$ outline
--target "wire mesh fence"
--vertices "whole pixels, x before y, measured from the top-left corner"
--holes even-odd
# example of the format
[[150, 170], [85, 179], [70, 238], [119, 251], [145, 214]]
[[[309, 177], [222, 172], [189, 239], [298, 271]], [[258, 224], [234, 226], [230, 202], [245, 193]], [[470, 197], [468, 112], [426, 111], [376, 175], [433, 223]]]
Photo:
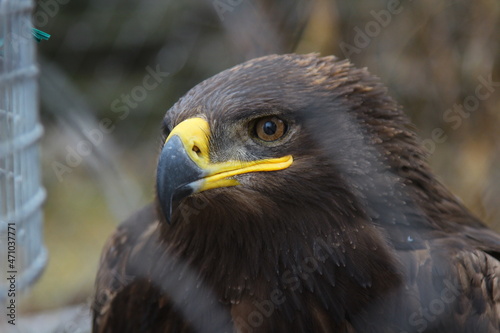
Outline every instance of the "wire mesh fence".
[[42, 204], [45, 198], [45, 191], [41, 185], [40, 162], [38, 142], [43, 132], [38, 115], [37, 81], [38, 69], [36, 63], [34, 40], [31, 34], [31, 13], [33, 5], [32, 1], [1, 0], [0, 5], [0, 170], [0, 252], [0, 301], [10, 304], [19, 297], [19, 293], [33, 283], [41, 273], [47, 261], [47, 252], [44, 246], [42, 224]]

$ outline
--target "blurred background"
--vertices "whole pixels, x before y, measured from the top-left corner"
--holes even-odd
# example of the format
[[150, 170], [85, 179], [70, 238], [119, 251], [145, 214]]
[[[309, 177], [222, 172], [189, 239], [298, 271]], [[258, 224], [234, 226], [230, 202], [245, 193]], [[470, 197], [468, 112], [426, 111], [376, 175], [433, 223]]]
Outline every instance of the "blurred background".
[[[253, 57], [274, 53], [317, 53], [350, 59], [357, 67], [366, 67], [386, 84], [390, 93], [406, 110], [429, 152], [432, 166], [443, 182], [476, 214], [496, 230], [500, 230], [500, 3], [496, 0], [463, 1], [459, 0], [380, 1], [290, 0], [190, 0], [184, 1], [120, 0], [39, 0], [33, 14], [34, 26], [52, 35], [50, 39], [39, 44], [41, 116], [45, 129], [42, 145], [43, 181], [48, 193], [45, 209], [45, 241], [49, 251], [49, 261], [43, 276], [22, 300], [22, 312], [27, 315], [74, 306], [85, 312], [89, 303], [102, 246], [119, 222], [132, 212], [152, 200], [161, 119], [172, 104], [197, 83], [223, 70]], [[59, 322], [56, 331], [75, 331], [71, 324]]]

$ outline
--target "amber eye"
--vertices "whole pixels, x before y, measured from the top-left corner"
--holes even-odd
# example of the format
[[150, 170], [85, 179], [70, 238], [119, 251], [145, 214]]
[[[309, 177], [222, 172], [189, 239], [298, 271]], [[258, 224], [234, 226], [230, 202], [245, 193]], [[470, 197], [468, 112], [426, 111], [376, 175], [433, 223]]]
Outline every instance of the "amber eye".
[[258, 120], [255, 124], [255, 136], [261, 140], [268, 142], [274, 141], [279, 139], [286, 133], [287, 127], [284, 121], [283, 121], [277, 117], [273, 116], [268, 116], [270, 117], [265, 117]]

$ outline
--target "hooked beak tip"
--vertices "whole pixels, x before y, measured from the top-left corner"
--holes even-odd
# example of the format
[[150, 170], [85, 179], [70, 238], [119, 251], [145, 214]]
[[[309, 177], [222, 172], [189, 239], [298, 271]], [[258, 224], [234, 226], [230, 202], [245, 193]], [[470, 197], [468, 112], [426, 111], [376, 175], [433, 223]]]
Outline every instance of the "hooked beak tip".
[[172, 216], [172, 202], [179, 200], [193, 193], [194, 189], [189, 184], [203, 177], [203, 171], [188, 155], [180, 138], [175, 135], [168, 140], [162, 149], [158, 163], [157, 174], [157, 196], [161, 210], [167, 222], [170, 223]]

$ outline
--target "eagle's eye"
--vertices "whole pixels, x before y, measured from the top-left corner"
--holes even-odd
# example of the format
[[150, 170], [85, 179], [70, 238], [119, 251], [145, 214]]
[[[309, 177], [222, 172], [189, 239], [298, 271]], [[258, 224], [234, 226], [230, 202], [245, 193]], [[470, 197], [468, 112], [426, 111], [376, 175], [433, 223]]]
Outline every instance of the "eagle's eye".
[[268, 116], [259, 119], [255, 122], [254, 133], [255, 137], [263, 141], [270, 142], [275, 141], [281, 138], [286, 133], [287, 127], [286, 123], [278, 117], [274, 116]]

